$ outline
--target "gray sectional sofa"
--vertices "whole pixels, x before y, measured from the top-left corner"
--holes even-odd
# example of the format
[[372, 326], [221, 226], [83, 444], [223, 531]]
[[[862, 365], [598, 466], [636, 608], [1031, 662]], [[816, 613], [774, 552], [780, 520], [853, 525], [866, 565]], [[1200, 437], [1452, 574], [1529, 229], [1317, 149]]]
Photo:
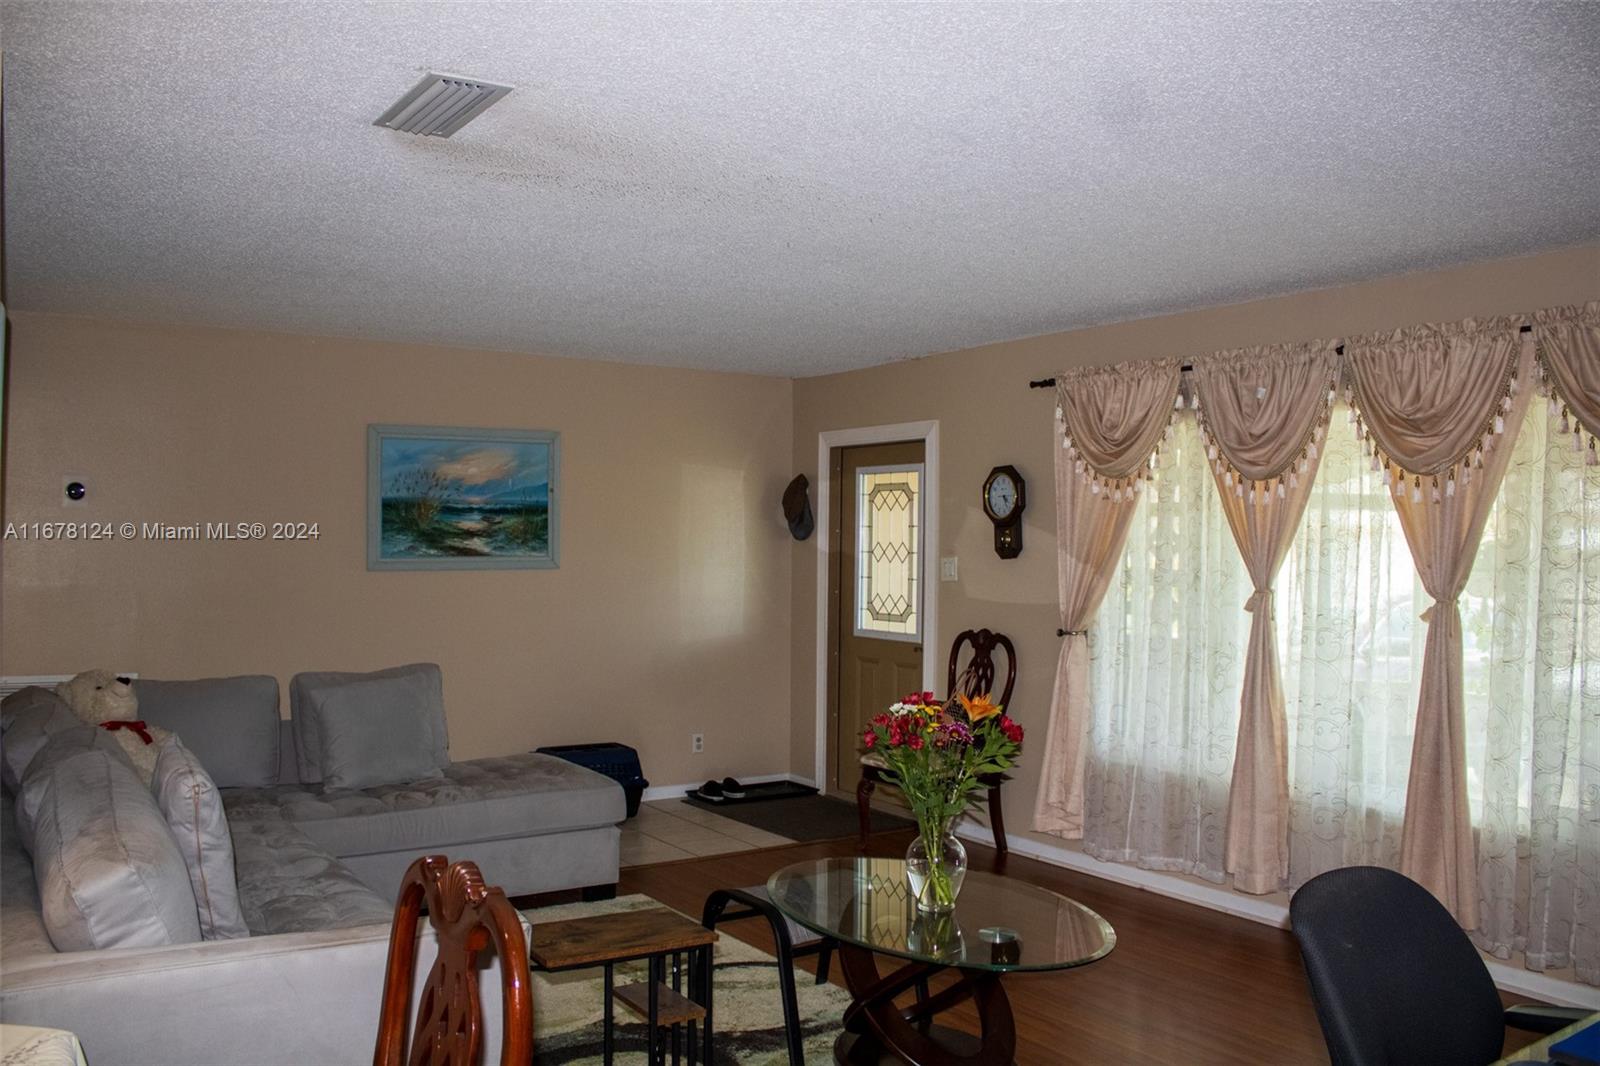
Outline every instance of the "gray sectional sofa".
[[[40, 892], [59, 892], [58, 879], [41, 874], [16, 822], [17, 790], [34, 798], [59, 781], [38, 780], [90, 757], [62, 749], [81, 742], [49, 736], [50, 752], [9, 771], [0, 812], [0, 1021], [66, 1028], [78, 1034], [91, 1064], [355, 1063], [371, 1060], [394, 895], [405, 867], [418, 855], [438, 853], [478, 862], [487, 880], [514, 895], [578, 888], [595, 897], [615, 890], [624, 791], [611, 779], [553, 757], [530, 753], [460, 762], [448, 762], [438, 667], [421, 664], [372, 675], [299, 675], [291, 687], [292, 718], [279, 722], [277, 681], [267, 677], [136, 683], [141, 718], [174, 732], [216, 782], [226, 817], [246, 938], [203, 940], [168, 934], [90, 950], [58, 951], [63, 907]], [[9, 738], [13, 696], [0, 709], [0, 737], [8, 764], [27, 752]], [[392, 724], [377, 741], [358, 724], [369, 714]], [[419, 774], [412, 780], [383, 781], [385, 761]], [[123, 775], [117, 759], [95, 753], [94, 771]], [[426, 932], [418, 980], [426, 974], [431, 947]], [[497, 996], [482, 1000], [494, 1033]], [[40, 860], [61, 869], [59, 855]]]

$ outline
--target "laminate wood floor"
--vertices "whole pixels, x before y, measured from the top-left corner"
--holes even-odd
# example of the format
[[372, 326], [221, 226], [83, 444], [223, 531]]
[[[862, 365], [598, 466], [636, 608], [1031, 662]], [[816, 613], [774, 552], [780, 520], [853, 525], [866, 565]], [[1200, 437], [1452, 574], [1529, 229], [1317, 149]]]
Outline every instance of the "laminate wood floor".
[[[1004, 979], [1018, 1029], [1017, 1062], [1023, 1066], [1073, 1064], [1328, 1063], [1293, 937], [1286, 931], [1014, 855], [1006, 863], [1005, 873], [1068, 895], [1100, 913], [1116, 930], [1119, 944], [1107, 958], [1084, 968], [1048, 974], [1014, 974]], [[698, 916], [706, 896], [718, 887], [743, 887], [763, 883], [773, 871], [798, 860], [856, 853], [853, 839], [773, 848], [625, 869], [618, 891], [644, 893], [686, 913]], [[720, 930], [770, 952], [774, 946], [762, 922], [742, 920]], [[872, 854], [902, 855], [911, 835], [901, 832], [872, 837]], [[968, 1005], [942, 1017], [944, 1023], [976, 1032], [976, 1016]], [[968, 844], [974, 868], [994, 869], [993, 850]], [[1507, 1051], [1534, 1040], [1530, 1034], [1508, 1035]], [[814, 959], [800, 962], [814, 973]]]

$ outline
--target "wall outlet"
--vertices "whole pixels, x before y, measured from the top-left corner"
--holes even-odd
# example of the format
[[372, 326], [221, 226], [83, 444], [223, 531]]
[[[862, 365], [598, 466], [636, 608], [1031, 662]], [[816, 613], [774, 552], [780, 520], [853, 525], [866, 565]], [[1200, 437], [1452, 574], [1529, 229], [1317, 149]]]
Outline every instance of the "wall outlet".
[[691, 733], [691, 754], [697, 754], [704, 753], [704, 733]]
[[940, 580], [946, 582], [953, 582], [958, 580], [958, 557], [940, 557]]

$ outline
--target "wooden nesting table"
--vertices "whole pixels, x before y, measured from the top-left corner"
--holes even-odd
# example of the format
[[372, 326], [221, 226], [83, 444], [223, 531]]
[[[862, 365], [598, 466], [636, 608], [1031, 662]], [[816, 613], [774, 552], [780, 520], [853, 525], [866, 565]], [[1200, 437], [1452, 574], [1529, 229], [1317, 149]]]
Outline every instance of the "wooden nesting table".
[[[686, 1028], [688, 1063], [693, 1066], [699, 1057], [708, 1065], [713, 1061], [712, 986], [712, 947], [718, 935], [687, 917], [663, 908], [651, 908], [533, 925], [528, 948], [532, 968], [553, 972], [600, 966], [604, 969], [603, 1054], [607, 1066], [613, 1062], [613, 998], [647, 1022], [648, 1060], [651, 1064], [666, 1063], [669, 1046], [672, 1063], [679, 1063], [679, 1036]], [[648, 980], [616, 988], [613, 969], [618, 963], [647, 959]]]

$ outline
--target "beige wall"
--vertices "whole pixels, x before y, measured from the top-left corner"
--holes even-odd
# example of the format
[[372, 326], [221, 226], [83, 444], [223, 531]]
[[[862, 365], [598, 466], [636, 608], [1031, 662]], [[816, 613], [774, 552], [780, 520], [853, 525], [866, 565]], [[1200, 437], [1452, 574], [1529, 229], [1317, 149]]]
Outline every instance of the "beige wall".
[[[0, 673], [58, 673], [99, 665], [170, 677], [330, 668], [366, 669], [427, 657], [444, 665], [455, 753], [467, 757], [546, 743], [612, 738], [638, 745], [657, 784], [786, 771], [813, 774], [816, 540], [790, 541], [775, 502], [795, 470], [815, 478], [817, 434], [825, 430], [938, 418], [942, 437], [941, 555], [959, 556], [962, 580], [938, 585], [942, 641], [969, 624], [1002, 629], [1016, 641], [1022, 666], [1013, 710], [1036, 735], [1043, 729], [1056, 651], [1050, 396], [1025, 385], [1066, 365], [1200, 353], [1240, 345], [1331, 336], [1600, 298], [1600, 245], [1013, 342], [799, 382], [439, 348], [14, 314], [3, 487], [7, 521], [319, 521], [322, 539], [299, 544], [6, 543], [0, 616]], [[374, 422], [550, 428], [563, 432], [562, 566], [558, 571], [367, 573], [364, 561], [365, 425]], [[1029, 479], [1024, 554], [998, 561], [977, 491], [990, 467], [1010, 461]], [[1030, 812], [1038, 765], [1028, 760], [1007, 792], [1016, 831]], [[93, 493], [87, 509], [58, 506], [65, 474], [84, 477]], [[707, 755], [689, 755], [689, 732], [707, 733]]]
[[[4, 555], [0, 673], [68, 673], [99, 665], [165, 678], [263, 671], [286, 681], [304, 669], [366, 669], [426, 658], [443, 664], [453, 754], [468, 758], [553, 743], [614, 739], [637, 745], [653, 783], [676, 784], [725, 774], [783, 773], [789, 763], [789, 539], [778, 503], [790, 466], [792, 385], [780, 379], [264, 333], [131, 324], [23, 313], [14, 315], [5, 494], [8, 521], [297, 521], [320, 522], [321, 539], [303, 543], [8, 543]], [[561, 567], [554, 571], [368, 572], [365, 565], [366, 426], [375, 422], [552, 429], [562, 433]], [[85, 509], [60, 507], [62, 476], [85, 479], [91, 494]], [[691, 756], [689, 732], [705, 732], [707, 754]]]
[[[794, 467], [816, 480], [818, 434], [826, 430], [937, 419], [941, 438], [940, 556], [958, 556], [960, 581], [938, 585], [942, 659], [956, 631], [985, 626], [1008, 633], [1017, 645], [1020, 671], [1012, 709], [1035, 740], [1042, 743], [1058, 648], [1052, 456], [1053, 392], [1028, 389], [1027, 382], [1068, 366], [1195, 354], [1254, 344], [1336, 337], [1418, 323], [1522, 311], [1600, 298], [1600, 243], [1537, 256], [1479, 263], [1469, 266], [982, 347], [855, 372], [796, 381]], [[793, 675], [792, 770], [811, 775], [815, 748], [816, 548], [812, 541], [793, 547]], [[992, 525], [979, 508], [980, 485], [993, 465], [1014, 464], [1026, 478], [1028, 493], [1022, 556], [1001, 562], [992, 550]], [[1025, 750], [1022, 767], [1005, 791], [1010, 833], [1022, 832], [1030, 822], [1039, 765]]]

